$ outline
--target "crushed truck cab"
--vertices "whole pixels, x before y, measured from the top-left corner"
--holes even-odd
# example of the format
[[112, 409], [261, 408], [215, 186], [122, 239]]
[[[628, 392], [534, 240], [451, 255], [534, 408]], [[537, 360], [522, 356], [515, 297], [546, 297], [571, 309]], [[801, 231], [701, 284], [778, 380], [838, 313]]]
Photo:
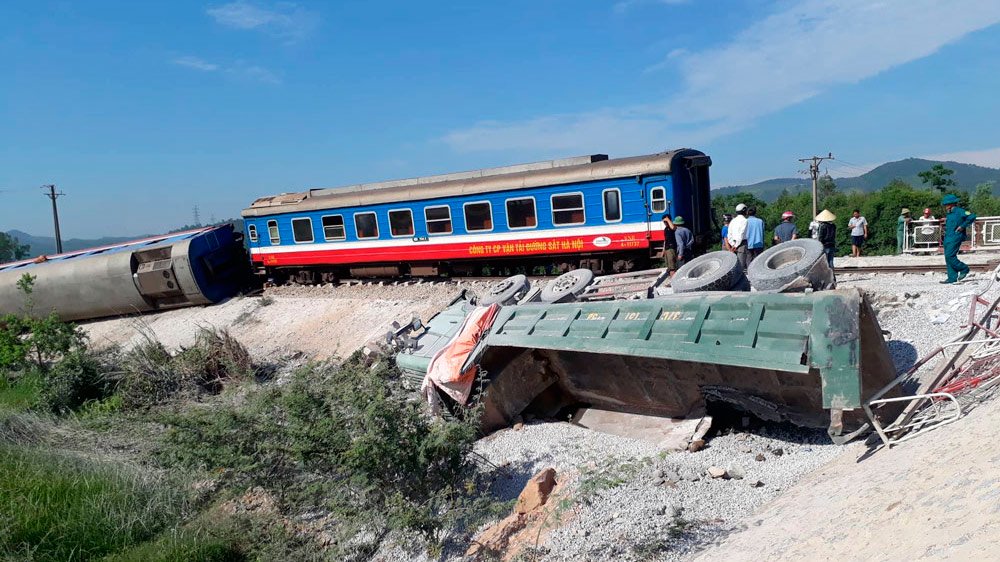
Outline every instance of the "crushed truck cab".
[[863, 402], [894, 378], [895, 370], [874, 312], [863, 291], [854, 289], [796, 293], [707, 292], [670, 295], [651, 299], [503, 306], [471, 361], [477, 362], [485, 376], [483, 427], [487, 432], [506, 426], [525, 413], [549, 418], [576, 407], [676, 418], [704, 415], [706, 401], [723, 401], [762, 419], [828, 429], [835, 442], [844, 442], [866, 429]]

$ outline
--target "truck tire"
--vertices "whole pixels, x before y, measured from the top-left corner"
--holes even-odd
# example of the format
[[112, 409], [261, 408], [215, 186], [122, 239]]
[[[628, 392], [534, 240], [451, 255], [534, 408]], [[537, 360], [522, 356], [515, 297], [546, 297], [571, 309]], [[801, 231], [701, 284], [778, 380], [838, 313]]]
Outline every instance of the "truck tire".
[[670, 283], [675, 293], [683, 293], [699, 291], [728, 291], [744, 276], [735, 253], [724, 251], [715, 251], [696, 258], [679, 268], [672, 278]]
[[518, 274], [495, 283], [489, 288], [483, 298], [479, 300], [479, 305], [484, 306], [488, 306], [494, 304], [506, 305], [516, 303], [530, 288], [530, 283], [524, 274]]
[[762, 253], [748, 266], [747, 276], [755, 289], [762, 291], [779, 289], [793, 282], [802, 277], [809, 277], [817, 261], [825, 258], [822, 245], [819, 241], [811, 239], [799, 239], [779, 244], [768, 249]]
[[541, 301], [547, 303], [572, 302], [592, 282], [594, 275], [592, 271], [588, 269], [577, 269], [561, 275], [548, 283], [542, 290], [540, 297]]

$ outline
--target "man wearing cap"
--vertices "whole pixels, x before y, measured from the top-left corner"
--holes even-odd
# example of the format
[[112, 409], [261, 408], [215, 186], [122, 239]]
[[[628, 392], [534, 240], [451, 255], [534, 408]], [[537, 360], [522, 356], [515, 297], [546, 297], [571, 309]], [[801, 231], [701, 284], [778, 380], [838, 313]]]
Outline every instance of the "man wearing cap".
[[747, 223], [746, 213], [747, 207], [745, 204], [741, 203], [735, 207], [736, 214], [730, 222], [727, 233], [727, 237], [731, 250], [736, 253], [740, 264], [745, 272], [747, 265], [747, 239], [746, 235]]
[[897, 220], [897, 230], [896, 234], [897, 240], [897, 254], [901, 254], [903, 253], [905, 238], [907, 227], [911, 221], [909, 209], [904, 207], [901, 211], [900, 215]]
[[967, 238], [967, 232], [976, 219], [976, 215], [958, 206], [959, 198], [951, 193], [942, 198], [941, 204], [945, 207], [946, 212], [944, 234], [944, 251], [947, 270], [947, 279], [941, 283], [948, 284], [963, 280], [969, 273], [969, 267], [957, 258], [962, 242]]
[[795, 216], [791, 210], [783, 212], [782, 217], [782, 221], [775, 229], [773, 240], [776, 244], [778, 243], [787, 242], [798, 238], [798, 232], [794, 220]]
[[693, 234], [690, 230], [686, 228], [684, 218], [678, 215], [673, 219], [675, 239], [677, 248], [677, 260], [678, 266], [682, 265], [693, 257]]

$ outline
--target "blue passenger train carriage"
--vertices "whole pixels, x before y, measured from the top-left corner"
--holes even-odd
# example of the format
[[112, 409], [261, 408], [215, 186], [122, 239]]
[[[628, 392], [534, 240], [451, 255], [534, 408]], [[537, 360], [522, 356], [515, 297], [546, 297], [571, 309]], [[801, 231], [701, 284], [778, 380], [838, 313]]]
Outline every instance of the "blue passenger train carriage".
[[663, 237], [661, 214], [682, 215], [700, 243], [711, 233], [709, 157], [697, 150], [682, 149], [655, 154], [615, 159], [596, 155], [449, 174], [260, 197], [242, 212], [252, 260], [259, 272], [278, 278], [292, 276], [300, 282], [326, 281], [343, 276], [473, 274], [483, 267], [513, 270], [555, 265], [562, 269], [585, 266], [600, 272], [621, 271], [645, 265]]

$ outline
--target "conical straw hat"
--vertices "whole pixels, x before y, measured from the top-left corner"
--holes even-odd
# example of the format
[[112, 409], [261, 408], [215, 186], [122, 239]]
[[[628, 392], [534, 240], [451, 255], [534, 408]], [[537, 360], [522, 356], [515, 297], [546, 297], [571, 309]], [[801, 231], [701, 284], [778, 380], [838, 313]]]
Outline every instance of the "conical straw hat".
[[822, 222], [831, 222], [836, 220], [836, 216], [828, 210], [825, 209], [816, 216], [816, 220]]

